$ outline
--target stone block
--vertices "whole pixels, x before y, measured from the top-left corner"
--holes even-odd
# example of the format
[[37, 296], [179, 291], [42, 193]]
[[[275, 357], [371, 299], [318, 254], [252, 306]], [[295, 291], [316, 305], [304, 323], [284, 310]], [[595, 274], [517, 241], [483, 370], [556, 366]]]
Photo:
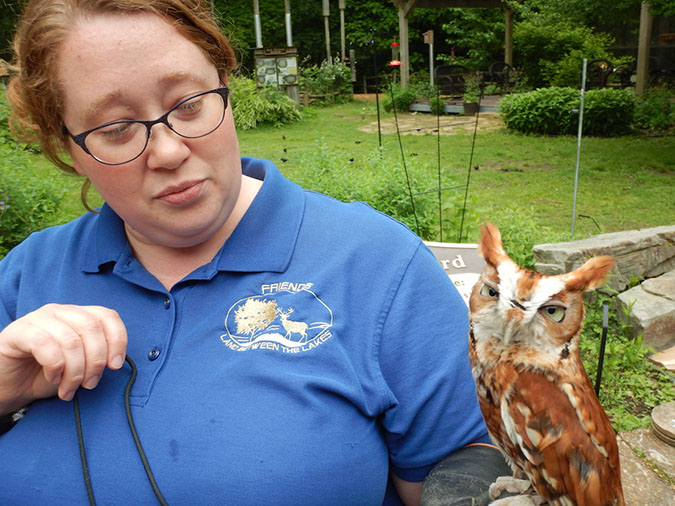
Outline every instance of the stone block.
[[606, 285], [618, 291], [624, 290], [634, 278], [642, 280], [658, 276], [675, 268], [675, 226], [662, 226], [652, 228], [597, 235], [585, 239], [567, 242], [536, 245], [533, 249], [536, 270], [546, 274], [560, 274], [574, 270], [592, 256], [607, 255], [613, 256], [616, 264]]
[[[618, 301], [625, 308], [630, 308], [629, 318], [634, 335], [643, 334], [644, 342], [657, 350], [663, 350], [675, 343], [675, 269], [656, 278], [646, 280], [640, 285], [619, 294]], [[625, 314], [625, 311], [620, 311], [620, 314]]]

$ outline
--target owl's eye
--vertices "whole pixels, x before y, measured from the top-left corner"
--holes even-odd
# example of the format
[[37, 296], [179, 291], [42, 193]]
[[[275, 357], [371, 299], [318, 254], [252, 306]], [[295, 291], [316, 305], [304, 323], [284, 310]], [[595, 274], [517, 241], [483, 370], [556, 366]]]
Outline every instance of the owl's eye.
[[499, 296], [499, 292], [490, 286], [486, 284], [484, 284], [480, 290], [480, 295], [487, 297], [495, 298]]
[[541, 311], [552, 320], [557, 323], [562, 322], [565, 316], [566, 311], [565, 308], [557, 305], [550, 305], [548, 306], [544, 306], [539, 310]]

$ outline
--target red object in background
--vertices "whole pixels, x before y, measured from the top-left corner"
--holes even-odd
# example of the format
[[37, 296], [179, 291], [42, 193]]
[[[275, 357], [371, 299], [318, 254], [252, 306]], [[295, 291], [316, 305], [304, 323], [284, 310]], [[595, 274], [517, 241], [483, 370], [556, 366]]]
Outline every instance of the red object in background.
[[402, 63], [398, 60], [393, 60], [389, 62], [388, 66], [393, 67], [399, 67], [401, 64]]
[[399, 45], [399, 43], [397, 42], [392, 42], [391, 45], [393, 47], [398, 47]]

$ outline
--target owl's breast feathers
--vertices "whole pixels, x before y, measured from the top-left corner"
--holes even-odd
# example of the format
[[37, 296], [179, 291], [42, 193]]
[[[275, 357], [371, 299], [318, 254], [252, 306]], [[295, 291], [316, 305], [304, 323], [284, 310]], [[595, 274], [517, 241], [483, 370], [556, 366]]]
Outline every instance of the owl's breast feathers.
[[618, 450], [614, 431], [593, 390], [590, 381], [585, 374], [577, 374], [572, 378], [561, 376], [559, 372], [533, 370], [506, 360], [489, 363], [479, 361], [474, 347], [470, 347], [471, 361], [481, 409], [491, 437], [506, 455], [511, 464], [528, 475], [536, 491], [552, 505], [568, 505], [570, 500], [576, 505], [623, 505]]

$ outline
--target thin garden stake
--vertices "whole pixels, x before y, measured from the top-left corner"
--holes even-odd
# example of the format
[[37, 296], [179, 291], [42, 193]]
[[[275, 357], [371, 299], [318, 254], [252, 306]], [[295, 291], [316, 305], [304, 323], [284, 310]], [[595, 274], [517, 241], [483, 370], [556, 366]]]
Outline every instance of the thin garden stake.
[[436, 86], [437, 95], [436, 93], [437, 119], [437, 158], [438, 180], [438, 202], [439, 220], [440, 242], [443, 242], [443, 223], [442, 216], [441, 175], [441, 153], [440, 146], [441, 148], [440, 119], [441, 110], [440, 91], [440, 87]]
[[470, 182], [470, 178], [473, 161], [477, 132], [480, 110], [480, 106], [483, 93], [483, 87], [481, 82], [480, 88], [480, 92], [478, 100], [478, 108], [476, 115], [472, 144], [465, 188], [465, 193], [462, 212], [458, 242], [461, 243], [466, 209]]
[[587, 59], [583, 59], [582, 72], [582, 79], [580, 95], [580, 102], [578, 124], [577, 151], [574, 183], [573, 204], [571, 224], [571, 240], [574, 236], [574, 231], [576, 207], [576, 202], [577, 194], [581, 144], [583, 122], [584, 98], [586, 81]]
[[599, 396], [604, 360], [605, 349], [607, 337], [608, 325], [608, 304], [606, 300], [603, 304], [602, 334], [601, 341], [601, 345], [599, 353], [599, 359], [596, 378], [595, 389], [596, 396]]
[[392, 101], [392, 105], [398, 140], [403, 165], [411, 203], [413, 214], [415, 219], [416, 229], [417, 235], [420, 236], [420, 229], [415, 207], [413, 195], [406, 163], [398, 121], [394, 95], [392, 83], [390, 81], [389, 87]]
[[373, 59], [375, 83], [375, 89], [376, 109], [377, 113], [378, 133], [378, 137], [379, 147], [382, 148], [381, 121], [380, 113], [379, 96], [379, 84], [377, 63], [376, 54], [375, 35], [375, 31], [371, 28], [371, 34], [372, 38], [368, 41], [373, 47]]

